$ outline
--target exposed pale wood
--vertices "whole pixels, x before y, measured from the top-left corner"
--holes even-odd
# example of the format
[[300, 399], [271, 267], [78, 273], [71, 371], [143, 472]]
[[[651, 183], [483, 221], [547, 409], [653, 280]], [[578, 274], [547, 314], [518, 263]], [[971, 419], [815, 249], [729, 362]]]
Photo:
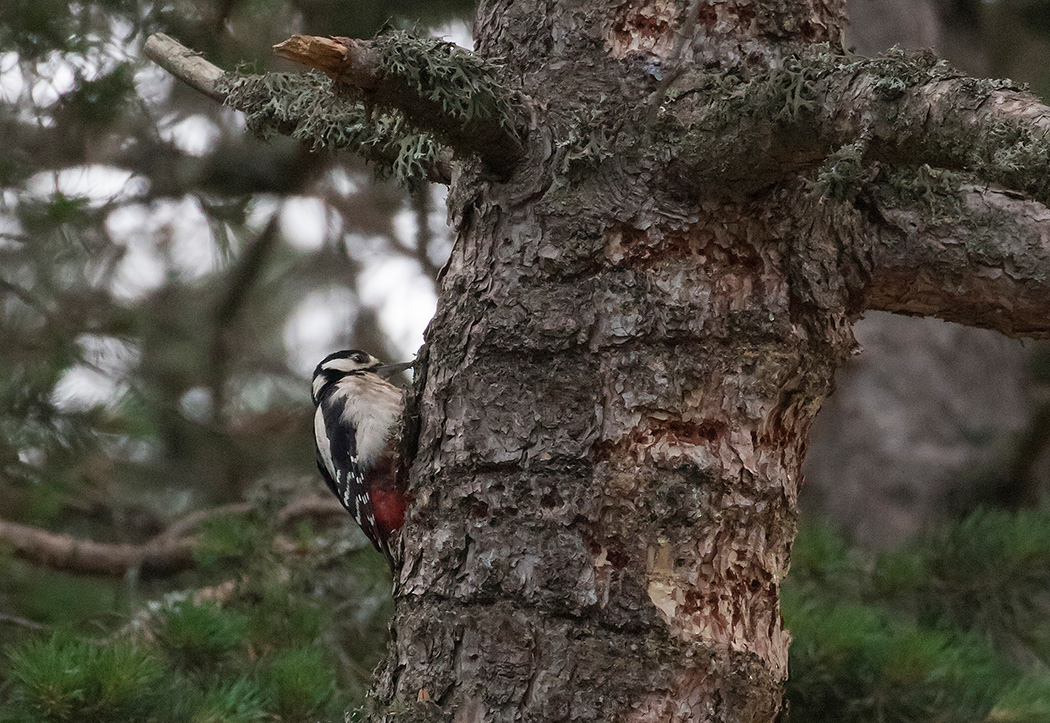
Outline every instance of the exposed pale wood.
[[224, 100], [225, 94], [218, 90], [217, 85], [224, 73], [222, 69], [209, 62], [199, 55], [163, 33], [155, 33], [148, 38], [144, 47], [145, 55], [180, 80], [186, 83], [199, 92], [219, 102]]
[[274, 53], [279, 57], [323, 71], [335, 80], [362, 90], [371, 90], [380, 85], [384, 76], [379, 56], [372, 48], [370, 42], [343, 37], [337, 38], [296, 34], [273, 47]]

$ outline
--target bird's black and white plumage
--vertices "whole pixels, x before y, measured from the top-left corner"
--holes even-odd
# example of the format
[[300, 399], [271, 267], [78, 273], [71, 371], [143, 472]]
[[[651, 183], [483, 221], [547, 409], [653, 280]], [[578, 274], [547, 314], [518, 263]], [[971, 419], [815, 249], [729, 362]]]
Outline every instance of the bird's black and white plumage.
[[400, 422], [404, 405], [404, 392], [381, 376], [408, 368], [412, 363], [383, 365], [378, 359], [360, 350], [345, 350], [328, 355], [315, 368], [312, 383], [312, 398], [315, 406], [314, 431], [318, 468], [327, 485], [358, 523], [377, 549], [385, 554], [393, 566], [395, 560], [390, 538], [402, 525], [407, 499], [397, 480], [397, 451], [400, 435]]

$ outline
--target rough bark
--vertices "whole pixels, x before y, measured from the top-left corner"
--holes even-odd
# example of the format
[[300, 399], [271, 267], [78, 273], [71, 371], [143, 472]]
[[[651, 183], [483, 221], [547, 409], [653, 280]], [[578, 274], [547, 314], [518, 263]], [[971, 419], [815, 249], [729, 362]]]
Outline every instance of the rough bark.
[[[518, 64], [525, 94], [542, 97], [545, 114], [530, 131], [526, 161], [506, 184], [488, 184], [467, 170], [454, 186], [450, 206], [459, 237], [442, 281], [441, 304], [428, 336], [429, 368], [421, 399], [422, 428], [411, 480], [416, 497], [404, 535], [404, 562], [397, 591], [396, 638], [377, 690], [385, 721], [770, 721], [778, 710], [789, 639], [779, 617], [778, 588], [787, 567], [806, 432], [837, 366], [851, 351], [847, 293], [864, 261], [841, 264], [841, 241], [861, 220], [811, 200], [798, 178], [758, 200], [653, 196], [666, 174], [664, 160], [638, 152], [642, 133], [588, 121], [596, 115], [631, 117], [659, 85], [645, 52], [609, 55], [610, 43], [673, 48], [677, 11], [669, 4], [663, 35], [630, 39], [643, 7], [538, 7], [521, 2], [482, 7], [476, 31], [479, 47]], [[603, 154], [579, 136], [596, 128], [618, 136]]]
[[877, 230], [872, 231], [879, 241], [872, 247], [874, 272], [866, 294], [865, 308], [930, 316], [996, 330], [1007, 335], [1048, 338], [1047, 301], [1050, 297], [1050, 208], [1010, 191], [964, 186], [953, 191], [958, 203], [950, 217], [938, 219], [935, 210], [919, 205], [875, 208]]
[[[678, 131], [660, 153], [661, 133], [637, 122], [661, 85], [652, 55], [673, 50], [682, 4], [543, 5], [518, 2], [483, 5], [476, 28], [479, 50], [503, 57], [522, 78], [523, 92], [544, 110], [531, 129], [524, 162], [505, 184], [490, 184], [467, 168], [453, 186], [449, 209], [458, 234], [428, 338], [428, 373], [421, 391], [421, 434], [411, 476], [415, 500], [404, 535], [394, 642], [376, 691], [383, 721], [771, 721], [777, 713], [790, 636], [779, 621], [778, 589], [787, 568], [806, 433], [838, 367], [854, 349], [850, 323], [867, 305], [953, 317], [954, 307], [931, 294], [967, 278], [973, 300], [955, 316], [1016, 333], [1045, 334], [1050, 326], [1033, 318], [1044, 287], [1037, 270], [1047, 261], [1039, 244], [1020, 231], [995, 266], [1021, 259], [1023, 271], [987, 285], [974, 255], [964, 253], [932, 266], [925, 296], [912, 295], [892, 277], [898, 263], [927, 259], [948, 230], [942, 218], [910, 237], [896, 220], [908, 203], [880, 212], [880, 175], [851, 177], [856, 188], [829, 190], [819, 175], [843, 145], [861, 140], [860, 165], [929, 162], [970, 169], [969, 152], [990, 139], [941, 122], [969, 104], [973, 87], [956, 78], [924, 78], [901, 106], [930, 123], [902, 137], [879, 85], [885, 77], [853, 67], [821, 77], [813, 104], [783, 125], [776, 115], [736, 115], [729, 124], [700, 97], [711, 85], [674, 85], [658, 124], [673, 116]], [[773, 78], [785, 48], [756, 50], [776, 32], [754, 26], [769, 4], [701, 4], [700, 38], [685, 55], [739, 69], [742, 57]], [[1042, 123], [1045, 110], [1007, 88], [978, 88], [1002, 122]], [[839, 7], [797, 3], [787, 33], [836, 38]], [[961, 205], [975, 234], [991, 219], [969, 198]], [[995, 304], [1021, 306], [1015, 322], [992, 319]], [[768, 88], [753, 86], [728, 99], [759, 100]], [[813, 117], [826, 120], [815, 139], [799, 135]], [[987, 111], [979, 100], [970, 119]]]

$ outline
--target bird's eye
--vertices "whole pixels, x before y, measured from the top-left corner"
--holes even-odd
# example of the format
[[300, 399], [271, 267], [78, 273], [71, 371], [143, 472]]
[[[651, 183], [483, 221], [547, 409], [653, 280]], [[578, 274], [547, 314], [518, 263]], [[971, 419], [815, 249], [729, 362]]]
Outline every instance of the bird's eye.
[[358, 352], [353, 355], [353, 360], [355, 363], [362, 364], [366, 363], [368, 360], [366, 355], [362, 353]]

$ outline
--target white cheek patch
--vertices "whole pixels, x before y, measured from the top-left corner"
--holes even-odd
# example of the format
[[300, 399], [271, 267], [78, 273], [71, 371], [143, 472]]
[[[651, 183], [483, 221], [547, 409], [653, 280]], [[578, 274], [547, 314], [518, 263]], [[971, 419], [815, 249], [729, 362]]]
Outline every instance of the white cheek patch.
[[318, 396], [325, 384], [325, 380], [323, 376], [319, 375], [312, 380], [312, 396], [314, 400], [317, 400]]

